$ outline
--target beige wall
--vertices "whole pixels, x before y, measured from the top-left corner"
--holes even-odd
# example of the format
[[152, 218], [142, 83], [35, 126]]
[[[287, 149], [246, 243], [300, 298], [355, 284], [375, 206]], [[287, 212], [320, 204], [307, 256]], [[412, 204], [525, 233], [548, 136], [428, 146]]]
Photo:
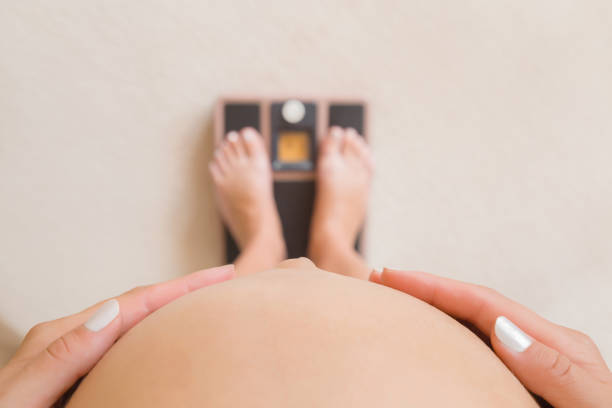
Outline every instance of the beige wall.
[[395, 2], [187, 1], [2, 1], [0, 18], [0, 324], [19, 335], [36, 322], [64, 315], [137, 284], [158, 281], [221, 262], [220, 225], [214, 207], [205, 165], [211, 154], [211, 108], [216, 97], [227, 92], [359, 95], [371, 101], [372, 137], [378, 169], [370, 216], [370, 264], [420, 269], [492, 286], [556, 321], [588, 332], [600, 344], [608, 360], [612, 360], [612, 50], [612, 4], [608, 1], [399, 1]]

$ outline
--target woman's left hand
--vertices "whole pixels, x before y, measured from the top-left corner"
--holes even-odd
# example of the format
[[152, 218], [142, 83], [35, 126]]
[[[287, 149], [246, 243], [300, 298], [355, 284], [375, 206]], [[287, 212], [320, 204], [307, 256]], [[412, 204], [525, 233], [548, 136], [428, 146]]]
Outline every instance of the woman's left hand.
[[421, 272], [411, 272], [386, 269], [381, 272], [373, 271], [370, 280], [407, 293], [426, 302], [457, 319], [471, 323], [490, 339], [494, 351], [526, 388], [542, 397], [557, 408], [612, 407], [612, 375], [594, 342], [585, 334], [550, 322], [523, 306], [486, 287], [461, 282]]
[[55, 403], [78, 379], [89, 372], [108, 350], [117, 339], [152, 312], [181, 296], [205, 286], [231, 279], [234, 275], [234, 265], [228, 265], [204, 270], [167, 282], [135, 288], [117, 297], [97, 304], [77, 314], [36, 325], [29, 331], [15, 355], [0, 371], [0, 407], [48, 407]]

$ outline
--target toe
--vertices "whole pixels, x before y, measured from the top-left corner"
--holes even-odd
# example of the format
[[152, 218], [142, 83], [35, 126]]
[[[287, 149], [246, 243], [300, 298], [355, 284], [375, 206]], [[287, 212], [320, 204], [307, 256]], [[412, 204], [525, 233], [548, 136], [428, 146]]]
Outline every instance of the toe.
[[226, 152], [228, 148], [225, 143], [215, 151], [214, 156], [214, 161], [221, 173], [221, 174], [225, 174], [228, 170], [230, 165], [228, 157]]
[[345, 142], [343, 148], [343, 152], [344, 154], [353, 158], [364, 164], [369, 170], [373, 170], [374, 165], [370, 148], [364, 138], [354, 129], [350, 128], [346, 130]]
[[344, 133], [343, 129], [337, 126], [333, 126], [329, 129], [328, 136], [324, 137], [321, 143], [320, 150], [321, 154], [334, 154], [340, 152], [343, 138], [344, 138]]
[[226, 166], [230, 166], [234, 164], [238, 159], [238, 154], [236, 150], [233, 145], [236, 143], [232, 141], [233, 137], [232, 138], [231, 133], [218, 150], [220, 156], [225, 159]]
[[344, 154], [356, 155], [359, 156], [360, 154], [359, 142], [358, 138], [360, 137], [354, 128], [347, 128], [345, 132], [344, 144], [343, 145], [342, 150]]
[[244, 146], [239, 135], [237, 131], [233, 131], [228, 133], [226, 140], [226, 144], [229, 148], [229, 154], [238, 159], [246, 156], [246, 151]]
[[359, 136], [356, 139], [360, 157], [364, 160], [370, 170], [374, 170], [374, 161], [371, 149], [370, 147], [363, 137]]
[[221, 181], [222, 177], [222, 173], [220, 168], [218, 164], [214, 161], [211, 161], [208, 167], [214, 182], [217, 184]]
[[247, 127], [242, 129], [240, 133], [242, 142], [246, 152], [250, 157], [253, 157], [261, 155], [265, 155], [265, 147], [261, 136], [258, 131], [251, 127]]

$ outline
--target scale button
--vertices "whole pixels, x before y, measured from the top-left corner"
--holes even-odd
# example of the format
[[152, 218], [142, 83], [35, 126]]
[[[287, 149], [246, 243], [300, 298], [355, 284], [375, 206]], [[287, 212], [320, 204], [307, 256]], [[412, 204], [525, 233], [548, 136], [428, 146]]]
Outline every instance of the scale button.
[[303, 103], [297, 100], [293, 99], [287, 101], [283, 104], [282, 111], [282, 115], [285, 120], [290, 123], [295, 124], [301, 122], [305, 115], [305, 107]]

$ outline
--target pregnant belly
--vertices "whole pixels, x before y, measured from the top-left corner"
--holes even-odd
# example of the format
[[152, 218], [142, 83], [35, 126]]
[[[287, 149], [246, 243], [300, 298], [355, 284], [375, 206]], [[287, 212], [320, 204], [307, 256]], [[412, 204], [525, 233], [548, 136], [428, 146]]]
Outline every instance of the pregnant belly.
[[79, 386], [68, 406], [73, 407], [390, 407], [422, 406], [435, 407], [533, 407], [537, 406], [523, 387], [489, 349], [473, 334], [443, 313], [407, 295], [382, 286], [306, 267], [268, 271], [199, 290], [181, 298], [151, 315], [120, 339]]

